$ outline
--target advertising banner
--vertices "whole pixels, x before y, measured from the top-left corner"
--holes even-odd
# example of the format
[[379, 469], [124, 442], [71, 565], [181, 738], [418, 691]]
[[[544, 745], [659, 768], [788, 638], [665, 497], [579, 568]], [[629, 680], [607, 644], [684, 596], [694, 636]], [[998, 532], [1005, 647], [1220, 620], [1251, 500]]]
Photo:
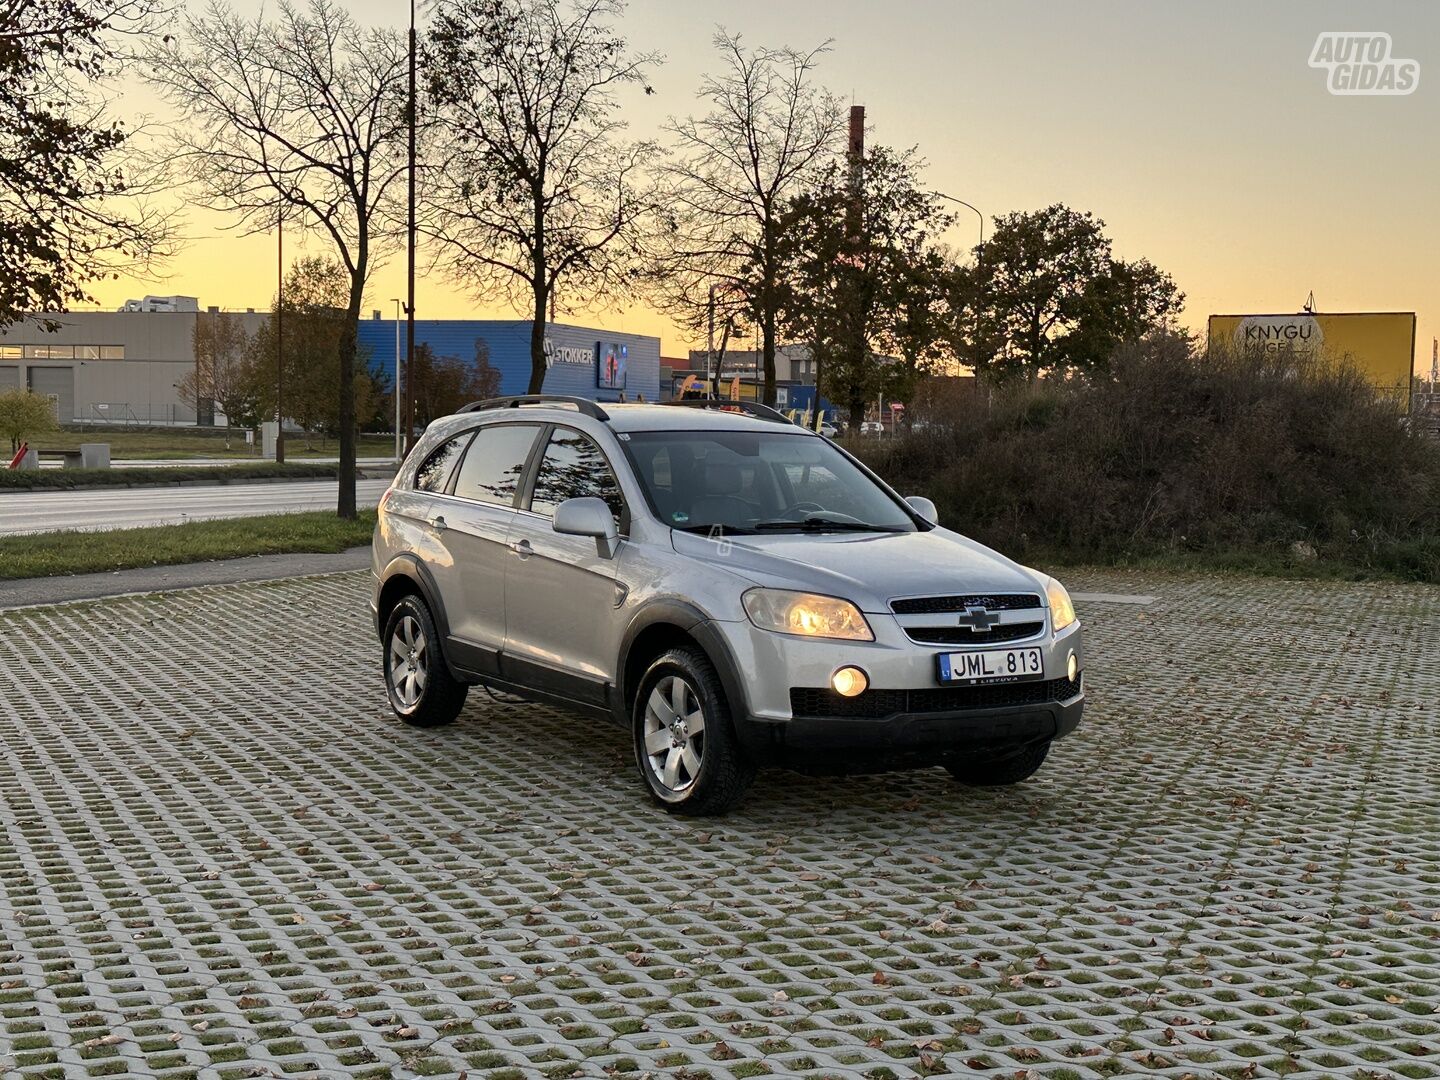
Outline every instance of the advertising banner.
[[1209, 340], [1212, 348], [1228, 348], [1237, 352], [1258, 351], [1318, 362], [1351, 365], [1365, 374], [1374, 386], [1408, 405], [1414, 361], [1416, 315], [1412, 312], [1358, 313], [1301, 313], [1295, 314], [1249, 315], [1212, 315], [1209, 319]]

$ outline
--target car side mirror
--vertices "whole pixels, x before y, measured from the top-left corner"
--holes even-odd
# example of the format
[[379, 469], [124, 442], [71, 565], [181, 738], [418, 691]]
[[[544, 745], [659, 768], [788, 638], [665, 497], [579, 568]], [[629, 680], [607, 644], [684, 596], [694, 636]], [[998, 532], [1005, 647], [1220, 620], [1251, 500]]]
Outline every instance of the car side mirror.
[[610, 508], [602, 499], [595, 497], [579, 497], [564, 501], [556, 507], [553, 520], [554, 531], [564, 534], [591, 537], [595, 539], [597, 554], [604, 558], [613, 558], [618, 548], [619, 533]]
[[921, 496], [907, 496], [906, 501], [917, 514], [931, 524], [938, 524], [938, 511], [933, 501]]

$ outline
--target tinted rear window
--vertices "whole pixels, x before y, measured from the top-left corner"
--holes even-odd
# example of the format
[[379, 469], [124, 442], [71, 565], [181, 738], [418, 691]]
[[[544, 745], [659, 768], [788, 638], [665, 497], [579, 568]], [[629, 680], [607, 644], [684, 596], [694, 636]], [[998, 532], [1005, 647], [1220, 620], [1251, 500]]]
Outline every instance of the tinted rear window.
[[456, 496], [496, 505], [509, 506], [513, 504], [529, 453], [539, 428], [533, 424], [496, 424], [480, 428], [466, 451], [457, 476], [454, 492]]

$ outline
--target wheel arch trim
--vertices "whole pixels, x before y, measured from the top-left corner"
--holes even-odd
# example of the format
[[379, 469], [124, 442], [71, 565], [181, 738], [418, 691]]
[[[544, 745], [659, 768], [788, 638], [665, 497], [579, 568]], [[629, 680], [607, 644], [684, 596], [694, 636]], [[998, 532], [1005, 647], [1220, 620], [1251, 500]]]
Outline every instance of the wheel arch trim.
[[738, 664], [728, 644], [711, 619], [700, 609], [690, 602], [676, 598], [659, 598], [643, 604], [633, 615], [622, 639], [615, 670], [616, 674], [612, 712], [616, 720], [626, 727], [631, 723], [627, 703], [637, 687], [630, 685], [627, 675], [635, 644], [646, 630], [659, 625], [673, 626], [696, 642], [714, 666], [725, 691], [732, 717], [737, 723], [748, 714], [748, 700]]
[[385, 622], [388, 618], [388, 612], [382, 612], [378, 599], [385, 594], [395, 579], [403, 577], [417, 586], [435, 622], [441, 641], [442, 649], [449, 636], [449, 623], [439, 591], [432, 574], [420, 559], [411, 553], [405, 553], [397, 556], [388, 563], [380, 575], [376, 595], [376, 610], [377, 634], [383, 638]]

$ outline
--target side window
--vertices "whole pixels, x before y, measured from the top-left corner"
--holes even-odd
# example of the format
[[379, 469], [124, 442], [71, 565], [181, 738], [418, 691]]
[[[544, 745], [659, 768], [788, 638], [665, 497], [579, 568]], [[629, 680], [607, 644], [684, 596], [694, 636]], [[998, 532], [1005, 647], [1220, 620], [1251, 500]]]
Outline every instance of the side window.
[[512, 505], [538, 426], [531, 424], [496, 424], [480, 428], [471, 442], [460, 465], [454, 492], [457, 496], [480, 502], [507, 507]]
[[560, 503], [572, 498], [591, 496], [600, 498], [608, 504], [618, 524], [622, 519], [623, 501], [617, 481], [601, 450], [592, 439], [576, 431], [557, 427], [552, 433], [537, 474], [531, 505], [533, 512], [551, 516]]
[[468, 431], [443, 443], [430, 454], [419, 467], [415, 475], [414, 487], [418, 490], [430, 492], [443, 493], [462, 451], [472, 435], [472, 431]]

